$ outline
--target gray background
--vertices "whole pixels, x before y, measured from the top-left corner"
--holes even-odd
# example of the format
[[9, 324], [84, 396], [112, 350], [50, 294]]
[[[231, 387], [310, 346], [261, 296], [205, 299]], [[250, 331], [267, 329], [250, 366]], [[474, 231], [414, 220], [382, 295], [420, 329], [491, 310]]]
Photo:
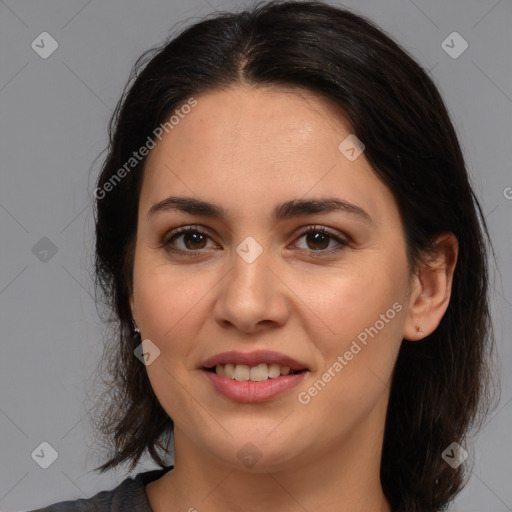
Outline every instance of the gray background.
[[[0, 0], [0, 221], [1, 229], [0, 304], [2, 347], [0, 362], [0, 510], [23, 511], [66, 499], [86, 498], [118, 484], [126, 475], [119, 469], [101, 477], [90, 471], [96, 463], [83, 399], [102, 350], [102, 329], [91, 294], [92, 228], [91, 192], [98, 166], [90, 170], [94, 160], [107, 143], [107, 123], [135, 60], [144, 50], [162, 41], [177, 22], [179, 27], [210, 12], [242, 5], [241, 1], [205, 0], [100, 1], [96, 0], [38, 1]], [[353, 0], [343, 4], [371, 18], [392, 35], [431, 72], [451, 112], [466, 155], [468, 166], [493, 236], [499, 269], [495, 274], [492, 303], [502, 375], [502, 400], [475, 441], [471, 457], [475, 469], [469, 484], [455, 502], [453, 510], [487, 512], [512, 510], [512, 353], [509, 337], [512, 327], [512, 282], [508, 265], [511, 252], [512, 177], [510, 171], [512, 114], [512, 3], [508, 0], [432, 0]], [[46, 30], [60, 45], [51, 56], [44, 60], [31, 47], [31, 43]], [[48, 469], [42, 469], [30, 455], [45, 440], [58, 452], [58, 457]], [[467, 50], [454, 60], [440, 45], [455, 30], [470, 44]], [[156, 467], [148, 459], [134, 473]], [[37, 242], [46, 236], [58, 251], [53, 255], [49, 241]]]

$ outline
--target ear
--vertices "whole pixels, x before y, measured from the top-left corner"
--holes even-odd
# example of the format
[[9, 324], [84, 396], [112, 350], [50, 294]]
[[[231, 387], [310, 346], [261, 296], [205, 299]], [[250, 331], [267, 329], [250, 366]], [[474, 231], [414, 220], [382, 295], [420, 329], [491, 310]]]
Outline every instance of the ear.
[[129, 303], [133, 320], [137, 323], [136, 318], [134, 295], [133, 270], [134, 266], [135, 254], [135, 248], [136, 238], [132, 238], [129, 244], [127, 249], [128, 255], [128, 261], [124, 263], [128, 268], [132, 268], [129, 274], [125, 270], [125, 278], [127, 281], [127, 290], [129, 298]]
[[453, 233], [443, 233], [435, 237], [432, 250], [425, 256], [425, 261], [421, 263], [417, 273], [411, 281], [411, 291], [406, 318], [403, 329], [403, 338], [412, 341], [419, 340], [432, 333], [437, 327], [446, 311], [450, 300], [453, 277], [458, 253], [458, 241]]
[[130, 307], [132, 315], [132, 319], [137, 323], [135, 317], [136, 316], [135, 313], [134, 300], [133, 291], [130, 292], [129, 301]]

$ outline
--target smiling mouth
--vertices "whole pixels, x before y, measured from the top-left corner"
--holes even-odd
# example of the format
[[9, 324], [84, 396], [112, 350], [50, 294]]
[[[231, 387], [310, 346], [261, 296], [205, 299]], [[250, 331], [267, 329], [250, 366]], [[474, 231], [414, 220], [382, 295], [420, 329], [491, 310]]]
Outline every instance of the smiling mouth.
[[221, 376], [226, 377], [232, 380], [241, 381], [248, 381], [259, 382], [271, 379], [275, 379], [284, 376], [298, 374], [307, 371], [306, 369], [300, 370], [293, 370], [289, 367], [273, 363], [274, 364], [265, 364], [265, 363], [252, 366], [241, 364], [219, 364], [213, 367], [203, 369]]

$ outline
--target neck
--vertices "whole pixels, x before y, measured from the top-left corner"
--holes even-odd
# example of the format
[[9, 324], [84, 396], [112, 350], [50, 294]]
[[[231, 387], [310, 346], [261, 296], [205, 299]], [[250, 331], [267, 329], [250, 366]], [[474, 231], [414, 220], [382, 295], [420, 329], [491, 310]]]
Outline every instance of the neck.
[[[192, 458], [175, 453], [175, 468], [155, 483], [154, 493], [147, 492], [151, 484], [146, 489], [153, 512], [186, 510], [192, 512], [206, 509], [212, 512], [238, 510], [241, 503], [245, 512], [254, 512], [264, 510], [269, 512], [295, 510], [316, 510], [324, 512], [391, 512], [391, 508], [382, 490], [379, 473], [379, 467], [374, 467], [362, 454], [348, 448], [348, 455], [341, 463], [338, 458], [327, 457], [303, 463], [294, 463], [295, 467], [275, 472], [270, 471], [257, 473], [236, 470], [202, 458], [200, 462], [194, 463]], [[380, 446], [373, 446], [373, 454], [380, 450]]]

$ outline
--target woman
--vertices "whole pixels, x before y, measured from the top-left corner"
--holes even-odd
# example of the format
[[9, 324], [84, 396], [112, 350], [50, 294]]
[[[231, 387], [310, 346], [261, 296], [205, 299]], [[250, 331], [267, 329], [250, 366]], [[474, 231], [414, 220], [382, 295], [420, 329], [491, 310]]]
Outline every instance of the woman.
[[[129, 461], [131, 471], [146, 450], [163, 469], [144, 473], [90, 499], [59, 503], [41, 510], [173, 510], [441, 511], [463, 487], [466, 467], [465, 437], [489, 402], [487, 359], [493, 340], [488, 308], [487, 229], [468, 177], [459, 143], [440, 95], [423, 69], [385, 34], [364, 18], [320, 2], [269, 2], [235, 14], [218, 14], [195, 24], [139, 61], [111, 122], [111, 145], [96, 187], [96, 265], [98, 284], [113, 308], [119, 335], [105, 358], [113, 379], [97, 427], [111, 443], [109, 457], [98, 469], [102, 472]], [[174, 446], [174, 465], [164, 458]]]

